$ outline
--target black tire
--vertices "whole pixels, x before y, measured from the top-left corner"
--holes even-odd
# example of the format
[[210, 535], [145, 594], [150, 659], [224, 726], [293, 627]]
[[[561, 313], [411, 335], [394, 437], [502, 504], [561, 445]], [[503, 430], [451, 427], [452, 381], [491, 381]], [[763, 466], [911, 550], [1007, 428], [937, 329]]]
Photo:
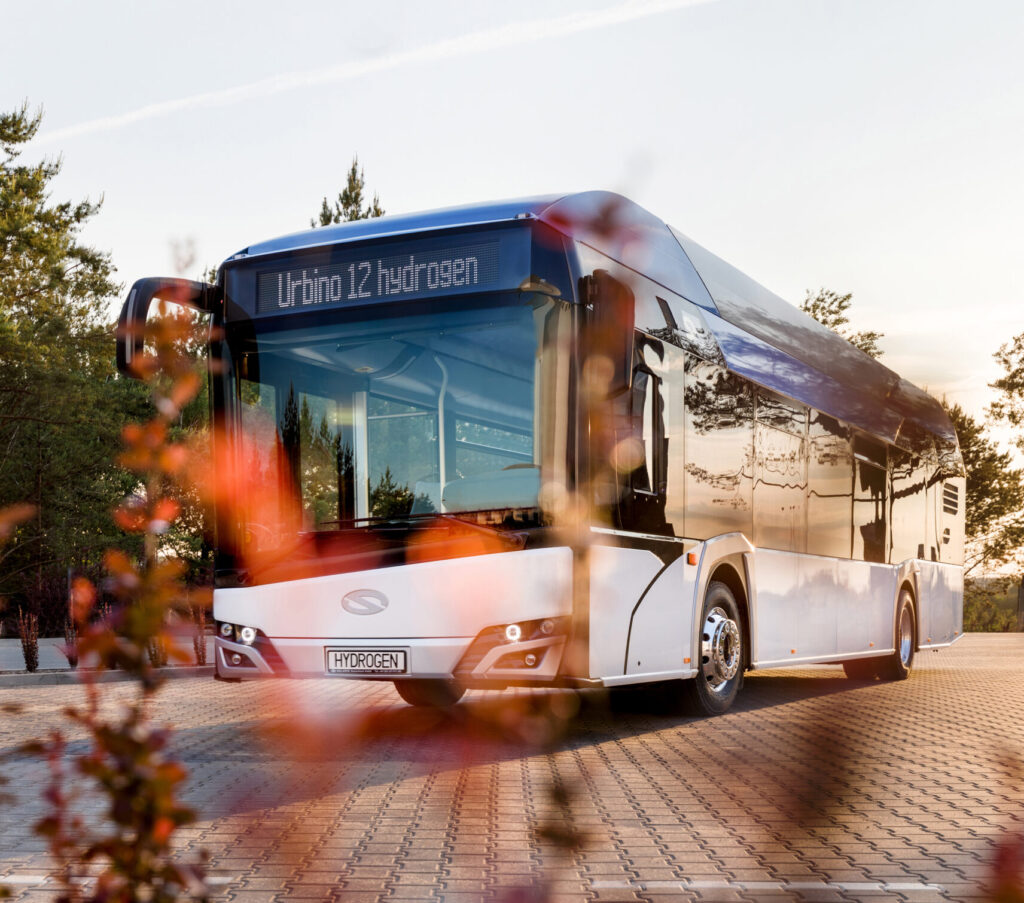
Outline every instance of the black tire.
[[697, 666], [698, 674], [694, 679], [685, 681], [684, 695], [689, 707], [694, 713], [704, 716], [722, 714], [731, 706], [742, 686], [745, 657], [743, 624], [738, 605], [732, 592], [726, 584], [712, 580], [707, 590], [700, 617], [699, 645]]
[[879, 661], [878, 676], [884, 680], [905, 680], [910, 676], [916, 647], [917, 629], [916, 611], [913, 596], [909, 589], [905, 588], [901, 590], [897, 605], [894, 626], [894, 652], [889, 656]]
[[852, 680], [863, 681], [870, 681], [875, 679], [878, 675], [879, 658], [865, 658], [843, 662], [842, 664], [846, 677]]
[[416, 707], [445, 708], [455, 705], [465, 693], [465, 689], [453, 680], [437, 679], [407, 679], [393, 681], [397, 692], [406, 703]]

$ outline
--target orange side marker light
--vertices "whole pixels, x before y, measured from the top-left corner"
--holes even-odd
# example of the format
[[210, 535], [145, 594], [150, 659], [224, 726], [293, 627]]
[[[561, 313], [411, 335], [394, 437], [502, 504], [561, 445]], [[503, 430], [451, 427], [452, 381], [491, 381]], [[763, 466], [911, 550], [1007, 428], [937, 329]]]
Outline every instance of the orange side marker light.
[[687, 564], [693, 566], [697, 566], [697, 555], [691, 552], [687, 554]]

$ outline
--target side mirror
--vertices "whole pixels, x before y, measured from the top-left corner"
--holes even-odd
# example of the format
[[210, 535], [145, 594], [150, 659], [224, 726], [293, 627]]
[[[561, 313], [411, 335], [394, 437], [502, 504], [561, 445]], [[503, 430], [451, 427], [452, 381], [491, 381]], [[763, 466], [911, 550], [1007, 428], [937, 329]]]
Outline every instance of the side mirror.
[[207, 313], [213, 313], [220, 300], [220, 289], [215, 285], [177, 278], [143, 278], [135, 282], [131, 289], [120, 314], [117, 332], [116, 360], [118, 371], [124, 375], [134, 378], [138, 378], [135, 363], [144, 348], [145, 326], [152, 300], [158, 298]]
[[581, 278], [580, 296], [591, 309], [584, 335], [585, 358], [603, 357], [612, 363], [612, 373], [608, 388], [608, 398], [622, 394], [629, 389], [632, 381], [635, 319], [635, 297], [629, 286], [610, 275], [607, 271], [599, 269], [590, 276]]

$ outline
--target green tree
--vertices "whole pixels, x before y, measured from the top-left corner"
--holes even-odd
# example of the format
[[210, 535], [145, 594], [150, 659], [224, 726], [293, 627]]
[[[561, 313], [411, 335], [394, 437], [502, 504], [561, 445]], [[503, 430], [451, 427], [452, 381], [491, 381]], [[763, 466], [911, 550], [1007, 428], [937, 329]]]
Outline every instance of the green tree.
[[850, 331], [848, 312], [852, 302], [852, 293], [841, 295], [831, 290], [821, 288], [813, 295], [808, 289], [804, 302], [800, 305], [802, 310], [823, 325], [827, 327], [872, 357], [878, 359], [884, 352], [878, 347], [878, 342], [885, 337], [883, 333], [872, 331]]
[[1017, 577], [1004, 576], [987, 578], [967, 578], [965, 582], [964, 613], [963, 630], [970, 632], [1006, 632], [1016, 630], [1016, 612], [998, 604], [1008, 596], [1015, 600], [1019, 581]]
[[[108, 299], [119, 292], [109, 256], [79, 241], [82, 228], [99, 210], [100, 202], [52, 202], [51, 187], [62, 166], [59, 159], [26, 164], [19, 160], [23, 147], [37, 132], [42, 116], [24, 105], [10, 113], [0, 114], [0, 507], [24, 500], [34, 505], [36, 514], [15, 532], [0, 561], [0, 595], [9, 596], [12, 609], [24, 605], [33, 610], [67, 604], [67, 568], [88, 572], [98, 567], [103, 549], [113, 546], [134, 550], [139, 540], [122, 535], [112, 524], [108, 512], [135, 487], [135, 479], [110, 461], [124, 423], [148, 410], [145, 393], [135, 382], [115, 378], [113, 328], [108, 319]], [[44, 620], [43, 629], [61, 628]]]
[[1012, 454], [999, 450], [997, 445], [987, 434], [985, 426], [963, 410], [961, 405], [944, 405], [956, 431], [966, 471], [965, 527], [967, 543], [966, 572], [990, 569], [1010, 560], [1024, 539], [1024, 472], [1013, 466]]
[[385, 518], [390, 517], [403, 517], [409, 514], [415, 501], [415, 497], [413, 491], [407, 487], [396, 482], [391, 472], [390, 467], [386, 467], [377, 484], [370, 490], [369, 497], [370, 511], [372, 516]]
[[310, 220], [311, 227], [323, 226], [384, 216], [385, 211], [380, 205], [378, 196], [375, 192], [370, 203], [364, 203], [365, 178], [363, 169], [358, 166], [358, 158], [354, 157], [347, 175], [346, 186], [339, 194], [332, 208], [325, 195], [317, 218]]
[[1024, 423], [1024, 332], [1002, 346], [994, 356], [1004, 371], [1004, 375], [991, 384], [1000, 397], [990, 406], [989, 412], [994, 420], [1005, 423], [1016, 430], [1013, 442], [1024, 452], [1024, 431], [1020, 431]]

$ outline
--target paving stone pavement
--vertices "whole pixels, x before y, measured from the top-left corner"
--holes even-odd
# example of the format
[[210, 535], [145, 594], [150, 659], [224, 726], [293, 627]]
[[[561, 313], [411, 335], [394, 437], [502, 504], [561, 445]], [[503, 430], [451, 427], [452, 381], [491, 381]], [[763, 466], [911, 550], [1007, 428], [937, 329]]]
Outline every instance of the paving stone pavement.
[[[559, 691], [473, 692], [449, 714], [419, 711], [402, 704], [389, 684], [286, 681], [233, 685], [200, 678], [169, 682], [158, 699], [159, 716], [176, 725], [176, 750], [191, 772], [186, 800], [201, 812], [198, 823], [181, 832], [181, 857], [193, 858], [206, 849], [214, 898], [231, 903], [319, 900], [340, 903], [387, 900], [508, 901], [816, 900], [984, 900], [997, 844], [1024, 827], [1024, 793], [1004, 768], [1007, 755], [1024, 753], [1024, 635], [969, 635], [949, 651], [921, 654], [911, 680], [893, 684], [848, 682], [836, 666], [750, 674], [738, 705], [723, 717], [705, 720], [662, 714], [655, 701]], [[3, 768], [15, 801], [0, 809], [0, 878], [19, 903], [42, 903], [55, 895], [44, 845], [28, 828], [43, 810], [37, 794], [46, 772], [40, 763], [16, 758]], [[23, 704], [23, 715], [0, 717], [0, 749], [6, 750], [57, 725], [62, 707], [83, 693], [77, 685], [0, 688], [0, 701]], [[104, 688], [112, 705], [132, 689], [124, 683]], [[85, 747], [71, 730], [70, 753]]]

